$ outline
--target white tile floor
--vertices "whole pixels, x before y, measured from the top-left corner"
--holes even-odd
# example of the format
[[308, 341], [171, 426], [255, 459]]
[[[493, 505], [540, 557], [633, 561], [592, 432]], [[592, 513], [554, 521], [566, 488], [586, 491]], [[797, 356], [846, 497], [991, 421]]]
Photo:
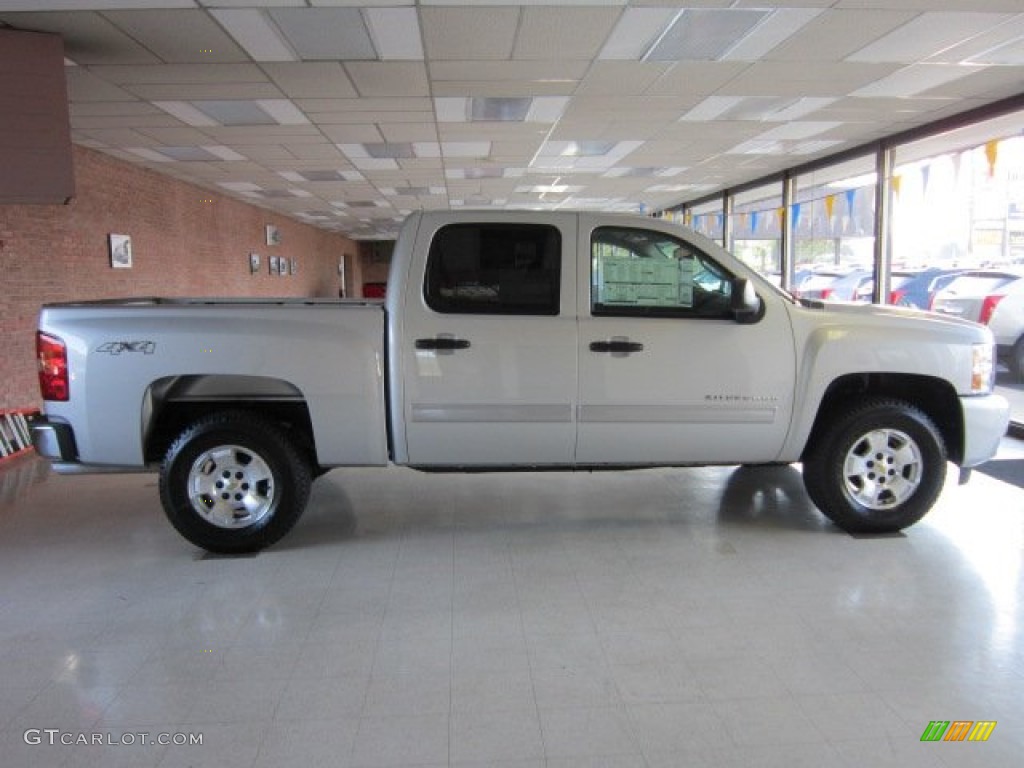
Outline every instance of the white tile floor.
[[[965, 488], [950, 484], [933, 514], [901, 536], [853, 539], [825, 522], [806, 500], [796, 469], [696, 469], [577, 475], [429, 476], [398, 469], [336, 471], [318, 481], [307, 516], [281, 545], [251, 558], [204, 558], [163, 521], [153, 476], [58, 478], [30, 459], [0, 470], [0, 761], [6, 767], [258, 768], [374, 766], [552, 768], [800, 767], [1019, 766], [1024, 743], [1024, 490], [979, 474]], [[931, 720], [996, 720], [997, 726], [986, 743], [921, 743], [920, 737]], [[202, 734], [202, 746], [148, 744], [160, 734]], [[80, 738], [132, 743], [62, 745]]]

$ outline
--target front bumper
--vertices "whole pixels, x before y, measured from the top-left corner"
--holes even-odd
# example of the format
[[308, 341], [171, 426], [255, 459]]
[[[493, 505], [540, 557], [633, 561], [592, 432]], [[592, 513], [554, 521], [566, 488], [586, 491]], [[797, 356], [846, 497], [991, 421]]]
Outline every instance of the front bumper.
[[963, 417], [964, 435], [963, 456], [959, 463], [962, 468], [974, 467], [991, 459], [997, 451], [1001, 440], [1007, 432], [1010, 415], [1010, 407], [1008, 401], [1000, 395], [991, 394], [983, 396], [962, 396], [960, 400]]

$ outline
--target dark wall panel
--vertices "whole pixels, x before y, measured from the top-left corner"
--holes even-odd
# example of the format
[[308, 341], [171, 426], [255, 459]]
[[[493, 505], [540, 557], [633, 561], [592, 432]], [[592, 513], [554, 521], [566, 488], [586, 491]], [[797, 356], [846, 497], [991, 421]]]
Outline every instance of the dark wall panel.
[[49, 34], [0, 29], [0, 204], [64, 204], [74, 195], [74, 181], [63, 48], [61, 37]]

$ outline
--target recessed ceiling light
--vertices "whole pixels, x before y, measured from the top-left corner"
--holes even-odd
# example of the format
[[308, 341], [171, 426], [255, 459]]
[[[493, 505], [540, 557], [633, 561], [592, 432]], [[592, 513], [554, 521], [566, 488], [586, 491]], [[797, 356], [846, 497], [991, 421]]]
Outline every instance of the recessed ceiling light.
[[223, 126], [241, 126], [272, 125], [276, 124], [276, 120], [256, 103], [252, 101], [230, 100], [203, 100], [191, 102], [194, 107]]
[[302, 60], [372, 60], [378, 57], [359, 8], [273, 8], [266, 11]]
[[651, 47], [643, 57], [643, 61], [666, 62], [720, 59], [735, 46], [761, 22], [771, 12], [762, 10], [726, 9], [685, 9], [677, 16], [672, 24]]

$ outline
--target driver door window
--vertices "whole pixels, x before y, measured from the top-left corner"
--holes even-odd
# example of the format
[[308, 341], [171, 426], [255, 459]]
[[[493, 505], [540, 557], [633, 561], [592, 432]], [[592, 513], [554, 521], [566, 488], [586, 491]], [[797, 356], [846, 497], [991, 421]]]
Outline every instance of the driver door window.
[[591, 306], [593, 316], [610, 316], [685, 317], [722, 319], [730, 317], [731, 279], [723, 268], [689, 244], [655, 231], [618, 227], [602, 227], [594, 230], [592, 237]]

